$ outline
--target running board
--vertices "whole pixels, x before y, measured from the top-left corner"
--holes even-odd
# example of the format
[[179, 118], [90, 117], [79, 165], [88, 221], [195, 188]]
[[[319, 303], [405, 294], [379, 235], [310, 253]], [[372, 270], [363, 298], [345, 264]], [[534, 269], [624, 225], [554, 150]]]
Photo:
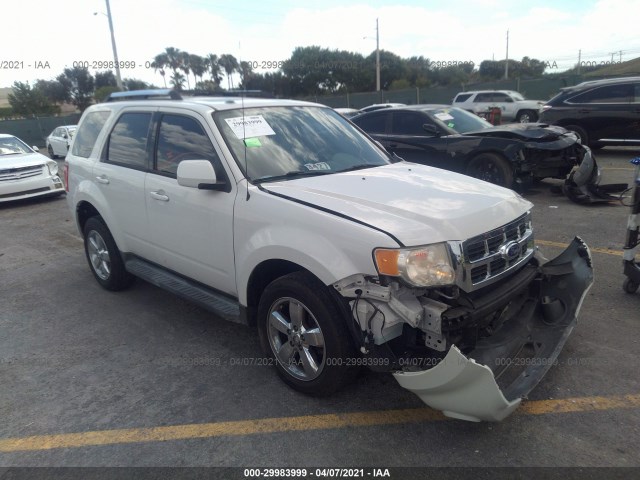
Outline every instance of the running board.
[[224, 319], [236, 323], [245, 323], [240, 315], [240, 308], [238, 302], [220, 293], [150, 263], [137, 257], [131, 257], [125, 260], [125, 268], [132, 274], [152, 284], [170, 292], [184, 299], [192, 302], [214, 313]]

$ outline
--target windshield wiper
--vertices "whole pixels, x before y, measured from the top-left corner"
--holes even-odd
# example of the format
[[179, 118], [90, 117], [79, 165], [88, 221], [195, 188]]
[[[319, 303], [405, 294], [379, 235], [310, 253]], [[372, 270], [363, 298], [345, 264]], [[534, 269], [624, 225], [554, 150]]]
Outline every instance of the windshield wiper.
[[338, 171], [335, 173], [340, 173], [358, 170], [377, 167], [382, 165], [366, 164], [358, 164]]
[[322, 170], [316, 170], [314, 171], [291, 171], [284, 174], [265, 177], [253, 180], [253, 183], [260, 183], [264, 182], [273, 181], [283, 180], [300, 177], [315, 176], [335, 173], [337, 172]]

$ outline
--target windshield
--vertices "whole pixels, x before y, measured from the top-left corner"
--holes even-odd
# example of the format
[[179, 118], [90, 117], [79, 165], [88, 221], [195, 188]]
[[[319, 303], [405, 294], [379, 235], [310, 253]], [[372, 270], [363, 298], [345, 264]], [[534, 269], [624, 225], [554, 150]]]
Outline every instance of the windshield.
[[214, 119], [237, 163], [248, 179], [252, 181], [263, 181], [279, 177], [295, 178], [300, 176], [321, 175], [356, 169], [373, 167], [391, 163], [386, 154], [367, 139], [349, 122], [330, 108], [302, 107], [267, 107], [229, 110], [214, 112]]
[[444, 108], [427, 111], [428, 115], [432, 117], [436, 122], [441, 124], [462, 134], [467, 132], [480, 130], [493, 127], [492, 124], [474, 114], [468, 112], [464, 110], [455, 107], [453, 108]]
[[0, 156], [9, 155], [29, 153], [34, 151], [23, 142], [15, 137], [0, 137]]

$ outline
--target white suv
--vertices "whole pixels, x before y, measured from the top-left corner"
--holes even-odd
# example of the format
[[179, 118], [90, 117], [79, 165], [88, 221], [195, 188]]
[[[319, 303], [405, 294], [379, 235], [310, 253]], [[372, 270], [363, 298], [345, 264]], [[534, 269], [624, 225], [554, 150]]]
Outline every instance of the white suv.
[[486, 91], [470, 91], [458, 93], [454, 99], [452, 105], [466, 110], [476, 114], [486, 112], [492, 107], [496, 107], [500, 108], [502, 121], [514, 121], [522, 123], [536, 122], [540, 115], [544, 102], [536, 100], [527, 100], [518, 92], [506, 90], [492, 91], [484, 90]]
[[228, 98], [169, 98], [168, 91], [115, 94], [118, 101], [95, 105], [84, 111], [67, 163], [68, 203], [85, 241], [86, 256], [95, 278], [106, 290], [126, 289], [136, 276], [195, 302], [226, 319], [256, 327], [267, 357], [287, 384], [305, 393], [329, 394], [352, 380], [360, 365], [392, 373], [400, 384], [449, 416], [470, 420], [499, 420], [511, 413], [554, 361], [574, 325], [581, 302], [593, 279], [588, 247], [578, 239], [557, 259], [547, 263], [534, 248], [529, 203], [512, 191], [459, 174], [405, 162], [389, 155], [347, 120], [328, 107], [298, 101]]

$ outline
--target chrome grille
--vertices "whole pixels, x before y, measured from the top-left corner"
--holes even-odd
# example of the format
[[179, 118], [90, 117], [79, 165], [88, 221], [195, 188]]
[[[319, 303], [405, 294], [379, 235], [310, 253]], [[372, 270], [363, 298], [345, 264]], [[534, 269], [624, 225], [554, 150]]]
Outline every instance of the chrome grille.
[[31, 177], [40, 175], [43, 171], [43, 165], [32, 166], [11, 168], [0, 169], [0, 181], [7, 181], [18, 180]]
[[472, 291], [490, 284], [505, 276], [510, 272], [525, 264], [534, 253], [533, 236], [530, 213], [527, 213], [513, 222], [462, 242], [459, 269], [459, 285], [466, 291]]

